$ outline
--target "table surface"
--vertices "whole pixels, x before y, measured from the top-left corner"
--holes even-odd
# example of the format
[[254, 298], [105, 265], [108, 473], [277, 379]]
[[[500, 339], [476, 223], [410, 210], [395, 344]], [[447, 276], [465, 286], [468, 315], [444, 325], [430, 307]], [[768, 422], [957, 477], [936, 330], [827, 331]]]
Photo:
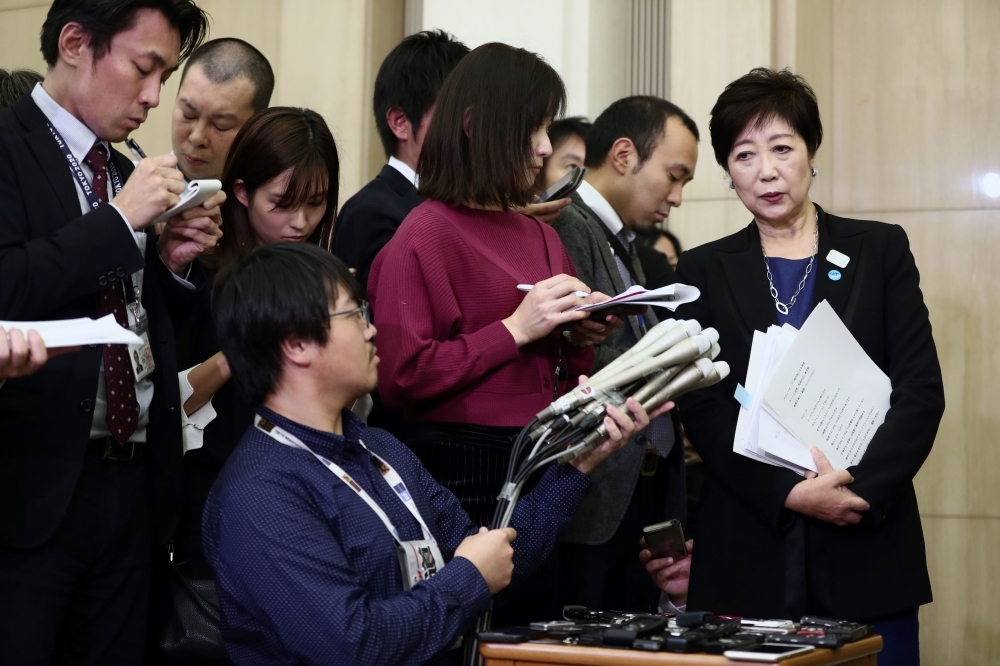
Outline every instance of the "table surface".
[[[487, 664], [567, 664], [583, 666], [655, 665], [666, 666], [694, 666], [749, 665], [756, 662], [732, 661], [720, 655], [671, 653], [667, 652], [654, 653], [635, 650], [620, 650], [604, 648], [534, 643], [506, 644], [496, 643], [485, 643], [480, 646], [481, 655], [486, 657]], [[882, 637], [871, 636], [854, 643], [846, 644], [838, 650], [818, 649], [805, 655], [776, 662], [784, 666], [832, 666], [857, 660], [861, 663], [875, 663], [864, 658], [874, 655], [882, 649]]]

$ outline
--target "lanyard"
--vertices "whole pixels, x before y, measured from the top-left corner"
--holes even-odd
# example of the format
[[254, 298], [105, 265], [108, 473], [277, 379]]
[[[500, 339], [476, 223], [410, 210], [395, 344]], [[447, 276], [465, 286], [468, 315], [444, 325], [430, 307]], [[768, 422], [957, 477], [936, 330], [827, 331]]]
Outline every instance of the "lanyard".
[[[56, 142], [62, 151], [83, 192], [84, 196], [92, 210], [98, 208], [100, 204], [90, 182], [83, 171], [81, 166], [64, 140], [51, 123], [46, 123]], [[141, 313], [139, 289], [134, 287], [131, 276], [126, 276], [124, 280], [125, 300], [136, 321], [139, 322]], [[116, 166], [109, 158], [107, 165], [112, 185], [116, 196], [122, 191], [123, 185]]]
[[[82, 190], [91, 210], [96, 209], [100, 204], [90, 182], [87, 178], [80, 165], [70, 149], [59, 133], [51, 124], [47, 123], [49, 129], [58, 145], [62, 151]], [[114, 191], [116, 196], [121, 192], [123, 185], [118, 171], [113, 162], [109, 159], [107, 165]]]
[[[401, 541], [398, 531], [384, 511], [361, 486], [356, 483], [343, 469], [331, 461], [315, 453], [300, 439], [257, 414], [255, 418], [255, 427], [279, 442], [293, 448], [303, 450], [310, 453], [357, 494], [379, 517], [397, 542]], [[372, 452], [359, 440], [360, 445], [380, 464], [380, 471], [385, 481], [392, 489], [421, 526], [424, 540], [436, 541], [421, 516], [403, 481], [396, 471], [380, 457]]]

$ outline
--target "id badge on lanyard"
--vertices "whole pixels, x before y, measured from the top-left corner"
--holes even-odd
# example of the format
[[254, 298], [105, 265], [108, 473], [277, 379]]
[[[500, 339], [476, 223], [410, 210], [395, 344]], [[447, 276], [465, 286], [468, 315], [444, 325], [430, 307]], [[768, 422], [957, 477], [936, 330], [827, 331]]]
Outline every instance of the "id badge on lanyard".
[[[134, 285], [130, 276], [122, 280], [126, 305], [132, 316], [128, 328], [142, 339], [142, 344], [128, 345], [128, 353], [136, 381], [146, 378], [155, 370], [155, 363], [149, 341], [149, 329], [147, 315], [140, 302], [141, 295], [138, 287]], [[62, 151], [76, 179], [91, 210], [98, 209], [100, 202], [75, 156], [61, 136], [51, 123], [47, 123], [49, 129], [58, 146]], [[111, 183], [116, 196], [122, 191], [123, 183], [117, 168], [109, 158], [107, 165]]]
[[149, 339], [149, 327], [147, 314], [140, 301], [141, 294], [139, 288], [135, 286], [130, 276], [126, 277], [123, 281], [125, 291], [127, 307], [132, 315], [128, 328], [142, 339], [142, 344], [128, 345], [128, 353], [135, 377], [137, 381], [143, 380], [155, 371], [156, 367]]
[[369, 451], [362, 441], [358, 442], [369, 454], [385, 480], [421, 526], [424, 539], [418, 540], [402, 541], [396, 528], [386, 513], [357, 482], [335, 463], [315, 453], [300, 439], [257, 414], [255, 418], [255, 427], [285, 445], [309, 452], [332, 473], [356, 493], [378, 516], [391, 534], [395, 544], [404, 590], [409, 591], [418, 583], [434, 576], [444, 565], [444, 559], [434, 538], [419, 512], [403, 481], [397, 472], [379, 456]]

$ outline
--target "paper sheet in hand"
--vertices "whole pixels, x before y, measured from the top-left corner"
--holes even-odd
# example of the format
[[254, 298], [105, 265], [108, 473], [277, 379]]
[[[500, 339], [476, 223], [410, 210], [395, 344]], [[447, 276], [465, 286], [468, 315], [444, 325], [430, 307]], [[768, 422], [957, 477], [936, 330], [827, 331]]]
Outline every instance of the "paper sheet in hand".
[[770, 326], [766, 334], [755, 330], [746, 379], [746, 390], [750, 397], [749, 405], [744, 405], [740, 408], [733, 449], [736, 453], [768, 464], [785, 467], [803, 476], [807, 468], [815, 471], [815, 464], [808, 449], [769, 414], [761, 409], [762, 397], [776, 369], [799, 332], [793, 327], [787, 324], [782, 327]]
[[19, 321], [0, 321], [0, 326], [8, 331], [14, 329], [21, 330], [27, 337], [27, 332], [33, 329], [40, 335], [47, 348], [69, 347], [95, 344], [142, 344], [142, 338], [117, 324], [114, 315], [110, 314], [97, 320], [85, 318], [62, 320], [27, 322]]
[[778, 367], [764, 393], [763, 407], [806, 446], [817, 446], [826, 456], [835, 469], [844, 469], [859, 463], [876, 431], [883, 422], [890, 405], [891, 381], [867, 355], [827, 302], [823, 301], [814, 309]]
[[578, 306], [573, 310], [597, 311], [619, 305], [649, 305], [668, 308], [673, 311], [682, 304], [691, 302], [700, 297], [700, 291], [695, 287], [677, 283], [653, 290], [649, 290], [637, 285], [631, 287], [621, 294], [600, 303]]
[[181, 198], [180, 202], [162, 214], [154, 220], [153, 224], [164, 222], [171, 217], [196, 206], [200, 205], [207, 199], [221, 189], [221, 181], [212, 179], [195, 180], [188, 183], [187, 188], [180, 196]]

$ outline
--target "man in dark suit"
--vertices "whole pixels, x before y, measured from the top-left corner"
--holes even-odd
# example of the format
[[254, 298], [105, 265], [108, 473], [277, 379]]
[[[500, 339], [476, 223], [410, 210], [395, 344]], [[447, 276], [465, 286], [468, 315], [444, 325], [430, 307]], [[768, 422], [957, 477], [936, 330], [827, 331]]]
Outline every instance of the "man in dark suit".
[[417, 33], [406, 38], [390, 52], [381, 65], [375, 82], [373, 105], [376, 124], [388, 162], [376, 177], [345, 202], [338, 216], [333, 251], [347, 266], [356, 270], [359, 283], [366, 289], [369, 270], [377, 254], [393, 236], [405, 217], [423, 200], [416, 195], [417, 167], [423, 141], [433, 113], [437, 92], [449, 73], [470, 50], [445, 32], [438, 30]]
[[[596, 119], [586, 139], [586, 178], [553, 225], [570, 254], [581, 280], [594, 290], [615, 295], [634, 285], [645, 285], [645, 277], [634, 242], [636, 231], [646, 231], [667, 218], [672, 207], [680, 206], [682, 187], [693, 178], [697, 159], [698, 130], [694, 122], [679, 108], [660, 98], [637, 96], [616, 101]], [[637, 556], [643, 526], [671, 518], [684, 518], [686, 504], [683, 445], [676, 420], [665, 414], [613, 456], [594, 474], [595, 488], [561, 536], [559, 603], [640, 611], [647, 611], [658, 595]], [[626, 326], [614, 332], [605, 342], [596, 344], [595, 373], [635, 344], [658, 320], [651, 310], [640, 316], [629, 316]], [[673, 604], [684, 606], [687, 593], [674, 596]]]
[[[388, 162], [376, 177], [345, 202], [338, 215], [332, 249], [334, 254], [355, 271], [359, 284], [366, 290], [369, 272], [377, 254], [391, 239], [405, 218], [423, 199], [416, 194], [417, 176], [416, 171], [423, 141], [433, 113], [437, 93], [448, 74], [469, 51], [468, 47], [441, 30], [420, 32], [407, 37], [388, 54], [381, 65], [375, 81], [373, 105], [376, 125]], [[401, 411], [387, 408], [381, 401], [376, 391], [371, 396], [373, 406], [367, 420], [370, 425], [387, 429], [399, 438], [404, 434]]]
[[4, 431], [0, 457], [0, 649], [6, 663], [141, 664], [146, 632], [150, 539], [163, 543], [172, 535], [179, 507], [181, 458], [180, 413], [172, 318], [180, 316], [204, 280], [190, 262], [219, 238], [219, 196], [170, 219], [159, 238], [145, 231], [158, 216], [178, 202], [185, 185], [172, 155], [143, 159], [136, 167], [108, 144], [124, 140], [159, 102], [160, 86], [207, 33], [207, 16], [189, 0], [57, 0], [49, 10], [41, 35], [42, 51], [49, 66], [44, 82], [0, 116], [0, 319], [34, 320], [110, 316], [147, 338], [154, 362], [137, 373], [126, 345], [93, 346], [52, 359], [33, 376], [7, 380], [0, 390], [0, 418]]

